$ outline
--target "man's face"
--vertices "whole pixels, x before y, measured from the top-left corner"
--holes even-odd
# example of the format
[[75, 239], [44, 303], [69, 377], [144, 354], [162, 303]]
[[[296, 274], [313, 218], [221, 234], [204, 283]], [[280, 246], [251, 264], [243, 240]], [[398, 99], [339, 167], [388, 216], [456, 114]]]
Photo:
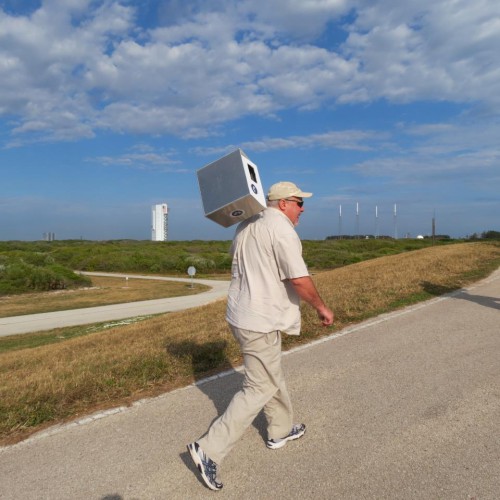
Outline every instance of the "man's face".
[[287, 216], [295, 226], [299, 224], [299, 218], [301, 214], [304, 210], [303, 202], [302, 198], [295, 197], [291, 197], [286, 199], [280, 200], [282, 204], [283, 208], [282, 210]]

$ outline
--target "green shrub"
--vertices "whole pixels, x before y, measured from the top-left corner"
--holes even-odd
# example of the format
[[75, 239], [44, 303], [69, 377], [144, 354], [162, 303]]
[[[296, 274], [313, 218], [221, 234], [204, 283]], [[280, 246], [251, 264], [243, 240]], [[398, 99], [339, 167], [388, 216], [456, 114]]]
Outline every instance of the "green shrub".
[[[0, 267], [0, 295], [23, 293], [33, 291], [46, 291], [60, 289], [72, 288], [91, 284], [91, 280], [85, 276], [79, 275], [61, 265], [53, 263], [53, 259], [49, 256], [30, 255], [30, 256], [25, 255], [21, 258], [17, 256], [10, 257], [3, 255]], [[38, 265], [31, 263], [36, 261]]]

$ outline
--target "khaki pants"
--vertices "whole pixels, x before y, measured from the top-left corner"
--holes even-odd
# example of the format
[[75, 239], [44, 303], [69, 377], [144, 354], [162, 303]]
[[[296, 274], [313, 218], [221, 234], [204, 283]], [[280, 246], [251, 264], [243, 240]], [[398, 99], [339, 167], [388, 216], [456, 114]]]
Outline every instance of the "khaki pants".
[[268, 439], [278, 439], [287, 435], [292, 427], [292, 408], [281, 365], [281, 333], [277, 331], [266, 333], [254, 332], [237, 328], [229, 325], [241, 348], [244, 360], [245, 376], [242, 389], [235, 395], [226, 410], [212, 425], [205, 436], [198, 440], [199, 445], [212, 460], [219, 464], [232, 448], [263, 408], [268, 424]]

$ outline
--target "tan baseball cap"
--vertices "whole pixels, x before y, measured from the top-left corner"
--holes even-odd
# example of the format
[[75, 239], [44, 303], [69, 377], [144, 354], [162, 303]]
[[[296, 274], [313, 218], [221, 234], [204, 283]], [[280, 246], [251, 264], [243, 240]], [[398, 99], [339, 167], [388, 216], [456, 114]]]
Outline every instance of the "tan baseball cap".
[[267, 195], [267, 199], [271, 201], [276, 200], [285, 199], [289, 197], [295, 197], [306, 198], [311, 197], [314, 193], [306, 192], [302, 192], [298, 186], [291, 182], [278, 182], [270, 187]]

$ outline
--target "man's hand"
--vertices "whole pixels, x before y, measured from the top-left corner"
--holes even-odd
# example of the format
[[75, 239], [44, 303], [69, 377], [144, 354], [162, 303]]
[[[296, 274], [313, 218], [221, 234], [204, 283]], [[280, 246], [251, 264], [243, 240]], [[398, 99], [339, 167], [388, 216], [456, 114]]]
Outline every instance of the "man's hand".
[[323, 326], [330, 326], [333, 324], [334, 320], [334, 313], [327, 307], [325, 306], [316, 310], [319, 318], [321, 321]]
[[325, 305], [318, 292], [310, 276], [306, 276], [298, 278], [289, 279], [300, 298], [316, 309], [319, 319], [324, 326], [329, 326], [333, 324], [334, 318], [333, 312]]

